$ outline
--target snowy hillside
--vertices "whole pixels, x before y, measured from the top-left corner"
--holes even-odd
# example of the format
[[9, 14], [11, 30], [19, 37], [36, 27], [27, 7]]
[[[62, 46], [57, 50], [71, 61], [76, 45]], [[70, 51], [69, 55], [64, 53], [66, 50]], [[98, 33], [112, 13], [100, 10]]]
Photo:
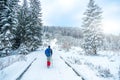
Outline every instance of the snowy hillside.
[[[65, 80], [119, 80], [120, 69], [119, 68], [120, 64], [119, 59], [120, 61], [120, 56], [116, 55], [118, 56], [113, 55], [109, 56], [101, 54], [103, 53], [103, 52], [97, 56], [85, 56], [80, 54], [81, 49], [73, 47], [69, 52], [61, 51], [59, 50], [61, 49], [53, 48], [54, 53], [52, 59], [52, 66], [49, 68], [46, 67], [46, 57], [44, 54], [44, 49], [41, 49], [37, 51], [33, 52], [30, 54], [26, 56], [21, 60], [17, 60], [19, 61], [13, 63], [9, 66], [4, 68], [5, 69], [0, 70], [0, 80], [62, 80], [60, 79]], [[1, 60], [2, 60], [7, 61], [7, 57], [6, 60], [4, 59], [0, 59]], [[14, 55], [13, 57], [15, 57]], [[19, 59], [21, 59], [20, 57]]]

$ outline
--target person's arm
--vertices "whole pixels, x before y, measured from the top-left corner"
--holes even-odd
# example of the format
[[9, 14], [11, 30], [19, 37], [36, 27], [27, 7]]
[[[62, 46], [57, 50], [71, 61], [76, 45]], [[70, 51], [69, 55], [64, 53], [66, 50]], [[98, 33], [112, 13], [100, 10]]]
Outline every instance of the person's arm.
[[53, 53], [52, 48], [51, 50], [51, 56]]

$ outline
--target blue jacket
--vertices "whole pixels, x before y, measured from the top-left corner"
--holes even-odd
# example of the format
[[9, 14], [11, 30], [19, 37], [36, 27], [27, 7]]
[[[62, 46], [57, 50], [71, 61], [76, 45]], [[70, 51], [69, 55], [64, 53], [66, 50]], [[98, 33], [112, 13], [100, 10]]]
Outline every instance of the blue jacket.
[[48, 57], [52, 56], [52, 49], [48, 48], [45, 50], [45, 55]]

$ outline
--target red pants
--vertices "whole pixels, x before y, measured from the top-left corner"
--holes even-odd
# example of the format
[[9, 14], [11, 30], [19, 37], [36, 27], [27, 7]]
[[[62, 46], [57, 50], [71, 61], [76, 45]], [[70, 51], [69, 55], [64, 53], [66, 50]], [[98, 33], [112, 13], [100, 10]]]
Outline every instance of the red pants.
[[47, 61], [47, 67], [49, 67], [51, 63], [50, 61]]

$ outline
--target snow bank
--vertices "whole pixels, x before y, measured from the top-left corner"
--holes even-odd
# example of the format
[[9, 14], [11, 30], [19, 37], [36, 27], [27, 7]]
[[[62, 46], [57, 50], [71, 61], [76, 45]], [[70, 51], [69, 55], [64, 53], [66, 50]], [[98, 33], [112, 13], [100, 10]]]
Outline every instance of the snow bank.
[[2, 58], [0, 58], [0, 70], [1, 70], [11, 65], [16, 62], [26, 60], [26, 57], [22, 55], [15, 55], [11, 56]]
[[[16, 62], [13, 64], [9, 66], [4, 69], [0, 70], [0, 80], [16, 80], [16, 77], [17, 79], [20, 75], [32, 61], [33, 60], [35, 59], [37, 54], [35, 54], [34, 52], [26, 56], [23, 56], [19, 58], [18, 58], [15, 56], [13, 57], [19, 60], [17, 61], [19, 62]], [[4, 60], [10, 57], [8, 57], [4, 58], [3, 60], [0, 60], [3, 62], [7, 60]], [[24, 61], [24, 58], [22, 57], [25, 57], [26, 57]]]

